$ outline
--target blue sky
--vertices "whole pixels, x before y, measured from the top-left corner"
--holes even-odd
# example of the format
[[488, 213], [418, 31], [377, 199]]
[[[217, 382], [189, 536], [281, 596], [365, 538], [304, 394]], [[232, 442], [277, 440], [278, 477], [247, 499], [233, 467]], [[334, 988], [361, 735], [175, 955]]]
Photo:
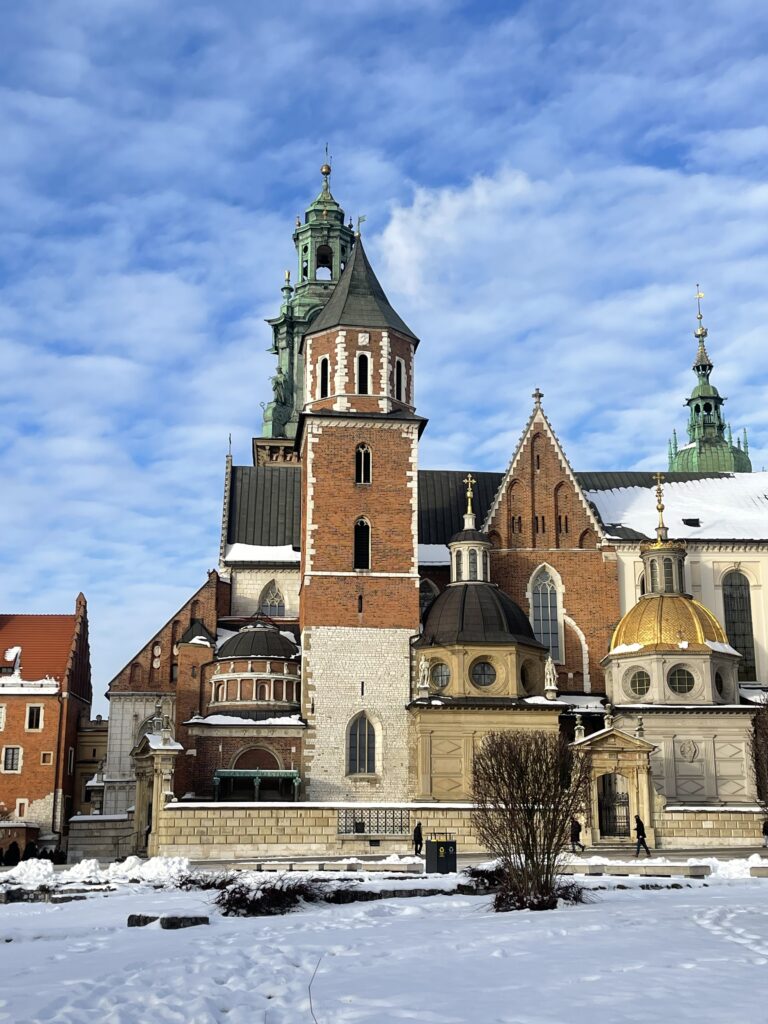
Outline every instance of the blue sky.
[[237, 0], [32, 0], [4, 5], [0, 55], [0, 480], [0, 610], [39, 612], [67, 611], [81, 589], [89, 601], [96, 692], [216, 565], [224, 460], [230, 431], [236, 460], [247, 464], [272, 369], [266, 318], [277, 312], [283, 269], [294, 266], [292, 222], [318, 191], [325, 142], [334, 156], [333, 192], [351, 216], [366, 215], [366, 247], [392, 303], [421, 338], [417, 370], [418, 410], [430, 419], [420, 455], [425, 467], [503, 469], [526, 421], [535, 385], [575, 469], [664, 467], [671, 427], [684, 431], [683, 399], [692, 385], [695, 282], [702, 282], [714, 375], [734, 427], [749, 426], [754, 468], [768, 464], [765, 329], [768, 318], [768, 124], [768, 7], [749, 0], [494, 3], [441, 0], [300, 0], [289, 5]]

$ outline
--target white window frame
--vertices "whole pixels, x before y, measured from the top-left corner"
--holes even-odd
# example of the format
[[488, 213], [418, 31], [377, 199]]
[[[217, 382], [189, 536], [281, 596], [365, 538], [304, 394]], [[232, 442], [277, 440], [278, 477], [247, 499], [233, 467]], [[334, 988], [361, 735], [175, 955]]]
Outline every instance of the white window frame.
[[[30, 801], [26, 798], [17, 798], [15, 809], [15, 816], [20, 819], [24, 818], [28, 812]], [[24, 805], [24, 809], [22, 812], [20, 805]]]
[[[318, 357], [317, 364], [317, 380], [316, 384], [317, 390], [317, 400], [320, 400], [331, 397], [332, 390], [331, 383], [331, 370], [330, 357], [326, 355]], [[327, 395], [322, 395], [322, 365], [325, 360], [327, 367]]]
[[[395, 401], [396, 400], [408, 405], [408, 379], [406, 361], [400, 357], [396, 357], [395, 360], [393, 387]], [[402, 386], [401, 395], [397, 397], [397, 371], [398, 363], [401, 368], [401, 382]]]
[[[53, 751], [40, 751], [40, 762], [41, 766], [53, 766]], [[51, 758], [48, 761], [44, 760], [45, 757]]]
[[[35, 733], [42, 732], [44, 728], [44, 705], [37, 703], [26, 705], [24, 731], [30, 733]], [[40, 723], [38, 727], [34, 728], [29, 726], [29, 713], [31, 708], [38, 708], [40, 712]]]
[[[21, 774], [23, 767], [24, 752], [22, 747], [18, 744], [8, 744], [7, 746], [3, 746], [0, 755], [0, 772], [4, 774]], [[5, 765], [6, 751], [12, 749], [19, 749], [19, 760], [17, 769], [6, 769]]]
[[0, 704], [0, 732], [4, 731], [6, 722], [6, 704]]
[[[369, 351], [362, 351], [358, 350], [355, 354], [354, 361], [355, 392], [356, 396], [369, 397], [373, 396], [373, 354]], [[359, 356], [365, 356], [368, 364], [367, 383], [367, 391], [361, 395], [359, 370], [360, 364]]]

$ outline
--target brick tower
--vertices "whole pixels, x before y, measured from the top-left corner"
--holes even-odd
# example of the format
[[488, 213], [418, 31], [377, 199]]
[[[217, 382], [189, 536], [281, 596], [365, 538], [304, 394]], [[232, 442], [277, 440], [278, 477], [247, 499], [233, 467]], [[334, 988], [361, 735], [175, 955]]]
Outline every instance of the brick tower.
[[302, 466], [301, 609], [304, 713], [308, 722], [306, 767], [309, 799], [396, 800], [406, 798], [408, 761], [406, 705], [409, 699], [410, 673], [409, 638], [418, 630], [417, 457], [418, 440], [425, 423], [414, 411], [414, 354], [418, 341], [388, 301], [370, 265], [358, 235], [348, 263], [331, 298], [303, 338], [304, 402], [296, 439]]

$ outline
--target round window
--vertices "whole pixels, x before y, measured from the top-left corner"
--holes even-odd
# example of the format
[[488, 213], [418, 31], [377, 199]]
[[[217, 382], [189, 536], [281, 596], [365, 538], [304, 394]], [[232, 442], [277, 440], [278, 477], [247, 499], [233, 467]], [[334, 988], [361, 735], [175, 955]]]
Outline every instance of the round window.
[[668, 680], [669, 686], [672, 691], [677, 694], [685, 694], [689, 693], [693, 690], [695, 683], [694, 677], [687, 669], [676, 667], [669, 672]]
[[724, 693], [725, 687], [724, 681], [722, 676], [720, 672], [717, 672], [715, 676], [715, 687], [718, 695], [722, 697]]
[[650, 676], [645, 670], [637, 670], [630, 676], [628, 684], [630, 692], [637, 697], [642, 697], [646, 695], [650, 688]]
[[451, 672], [448, 666], [443, 663], [437, 663], [431, 668], [430, 678], [433, 685], [440, 689], [444, 688], [449, 684]]
[[492, 664], [487, 661], [478, 661], [472, 666], [471, 673], [471, 679], [475, 686], [482, 687], [492, 686], [496, 678], [496, 672]]

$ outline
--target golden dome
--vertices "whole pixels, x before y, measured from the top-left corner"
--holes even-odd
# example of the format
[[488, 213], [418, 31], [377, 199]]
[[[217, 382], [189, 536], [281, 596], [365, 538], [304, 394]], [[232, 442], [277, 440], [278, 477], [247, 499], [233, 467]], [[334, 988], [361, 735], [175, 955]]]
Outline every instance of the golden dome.
[[678, 594], [654, 594], [643, 597], [624, 615], [614, 631], [610, 647], [611, 652], [620, 646], [641, 644], [645, 648], [678, 650], [681, 642], [686, 642], [689, 648], [709, 651], [705, 641], [727, 644], [728, 640], [722, 627], [712, 612], [693, 598]]

